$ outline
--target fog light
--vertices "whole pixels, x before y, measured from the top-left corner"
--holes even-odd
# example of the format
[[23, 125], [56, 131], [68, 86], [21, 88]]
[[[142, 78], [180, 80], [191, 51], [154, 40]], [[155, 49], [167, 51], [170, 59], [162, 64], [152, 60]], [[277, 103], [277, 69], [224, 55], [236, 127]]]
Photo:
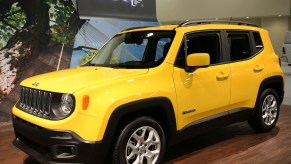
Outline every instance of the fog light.
[[77, 154], [77, 147], [73, 145], [57, 145], [55, 149], [54, 154], [55, 158], [62, 159], [74, 158]]

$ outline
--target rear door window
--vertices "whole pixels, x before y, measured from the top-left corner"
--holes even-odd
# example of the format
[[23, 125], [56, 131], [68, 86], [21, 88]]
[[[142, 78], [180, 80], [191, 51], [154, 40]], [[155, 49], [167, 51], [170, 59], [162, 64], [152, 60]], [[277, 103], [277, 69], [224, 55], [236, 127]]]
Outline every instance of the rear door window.
[[244, 60], [251, 57], [252, 55], [252, 50], [250, 37], [250, 33], [246, 31], [247, 32], [227, 32], [228, 49], [229, 51], [230, 57], [230, 61], [237, 61]]

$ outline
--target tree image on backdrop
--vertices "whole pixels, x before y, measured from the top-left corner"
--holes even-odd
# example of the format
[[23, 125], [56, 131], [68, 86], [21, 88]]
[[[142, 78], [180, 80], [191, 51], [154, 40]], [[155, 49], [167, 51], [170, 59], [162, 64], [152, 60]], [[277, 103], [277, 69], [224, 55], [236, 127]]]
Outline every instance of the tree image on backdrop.
[[[18, 87], [21, 80], [30, 76], [55, 70], [60, 67], [60, 61], [59, 57], [62, 56], [64, 48], [69, 49], [69, 51], [73, 43], [75, 34], [85, 21], [80, 20], [72, 2], [70, 1], [48, 0], [0, 0], [0, 104], [0, 112], [4, 107], [2, 107], [4, 102], [1, 103], [6, 96], [16, 88]], [[46, 65], [50, 66], [49, 69], [43, 69], [40, 65], [34, 64], [34, 60], [39, 60], [40, 53], [49, 48], [50, 53], [56, 55], [41, 57], [50, 59]], [[32, 65], [36, 67], [36, 72], [34, 72], [29, 69]], [[18, 100], [16, 96], [13, 100]], [[7, 103], [5, 107], [9, 106]]]

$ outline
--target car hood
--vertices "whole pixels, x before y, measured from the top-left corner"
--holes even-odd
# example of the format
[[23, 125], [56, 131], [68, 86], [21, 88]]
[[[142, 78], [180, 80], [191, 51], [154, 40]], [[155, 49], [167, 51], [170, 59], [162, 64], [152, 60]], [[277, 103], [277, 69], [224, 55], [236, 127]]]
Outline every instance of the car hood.
[[99, 67], [95, 67], [89, 66], [87, 67], [78, 67], [65, 70], [48, 73], [43, 74], [31, 77], [21, 82], [21, 86], [54, 92], [67, 93], [72, 93], [83, 88], [99, 84], [110, 81], [129, 77], [147, 73], [149, 69], [123, 69], [119, 68]]

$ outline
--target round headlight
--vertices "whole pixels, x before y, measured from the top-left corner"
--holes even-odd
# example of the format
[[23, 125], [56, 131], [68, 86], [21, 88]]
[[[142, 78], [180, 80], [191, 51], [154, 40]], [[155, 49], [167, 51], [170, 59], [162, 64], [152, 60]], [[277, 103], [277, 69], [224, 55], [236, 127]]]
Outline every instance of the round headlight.
[[61, 102], [59, 108], [57, 108], [53, 109], [53, 112], [56, 117], [60, 119], [67, 117], [74, 109], [74, 99], [72, 95], [70, 94], [62, 94], [61, 98]]
[[73, 109], [74, 105], [74, 101], [72, 96], [69, 94], [63, 94], [61, 98], [61, 105], [60, 109], [63, 114], [66, 115], [70, 114]]

